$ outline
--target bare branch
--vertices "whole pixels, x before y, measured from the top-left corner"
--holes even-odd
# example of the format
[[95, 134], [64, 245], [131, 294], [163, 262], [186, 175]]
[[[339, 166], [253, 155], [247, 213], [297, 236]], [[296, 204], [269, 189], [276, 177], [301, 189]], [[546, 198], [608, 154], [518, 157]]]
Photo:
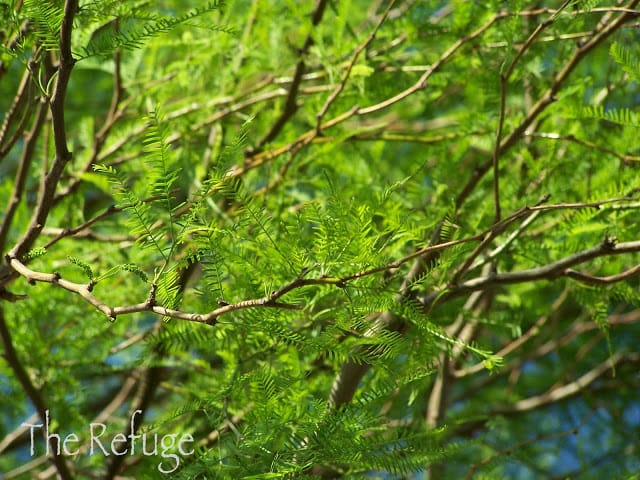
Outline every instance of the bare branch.
[[[0, 130], [0, 161], [4, 158], [13, 147], [22, 134], [24, 127], [29, 119], [32, 105], [30, 100], [32, 83], [31, 80], [31, 72], [27, 68], [24, 73], [16, 94], [12, 103], [5, 115]], [[18, 124], [14, 131], [13, 135], [5, 143], [5, 139], [9, 131], [11, 125], [19, 111], [24, 105], [24, 111], [22, 117], [18, 122]]]

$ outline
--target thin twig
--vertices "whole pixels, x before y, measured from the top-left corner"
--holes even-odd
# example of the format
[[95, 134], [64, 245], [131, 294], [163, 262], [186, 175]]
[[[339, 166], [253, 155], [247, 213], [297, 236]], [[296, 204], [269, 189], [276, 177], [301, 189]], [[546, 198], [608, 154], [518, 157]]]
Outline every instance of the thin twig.
[[[30, 97], [32, 83], [30, 70], [26, 69], [17, 90], [16, 94], [12, 103], [5, 115], [0, 130], [0, 160], [2, 160], [13, 147], [23, 133], [24, 127], [30, 116], [32, 104]], [[23, 104], [26, 104], [22, 117], [19, 121], [11, 138], [5, 142], [5, 138], [9, 131], [12, 122]]]
[[518, 62], [533, 43], [537, 36], [541, 33], [543, 29], [552, 24], [558, 14], [564, 10], [571, 2], [571, 0], [565, 0], [562, 6], [548, 18], [537, 26], [524, 43], [519, 49], [516, 55], [510, 64], [505, 73], [500, 75], [500, 101], [498, 125], [497, 129], [492, 161], [493, 167], [493, 185], [494, 207], [494, 221], [498, 222], [501, 217], [499, 186], [499, 162], [505, 116], [506, 116], [506, 104], [507, 88], [509, 80]]
[[533, 132], [525, 132], [525, 136], [538, 139], [563, 140], [581, 145], [590, 149], [601, 151], [617, 158], [627, 165], [633, 162], [640, 162], [640, 156], [621, 154], [607, 147], [585, 140], [578, 138], [574, 135], [564, 135], [555, 133]]
[[274, 140], [288, 121], [294, 115], [297, 110], [297, 97], [303, 74], [305, 73], [306, 67], [305, 58], [314, 42], [312, 34], [313, 28], [318, 26], [322, 19], [329, 0], [318, 0], [312, 16], [312, 29], [308, 34], [299, 53], [299, 60], [296, 67], [292, 82], [289, 89], [282, 113], [273, 124], [271, 128], [263, 138], [257, 144], [255, 151], [259, 151], [267, 144]]
[[19, 205], [22, 200], [26, 183], [29, 166], [34, 156], [39, 135], [43, 127], [46, 116], [47, 109], [45, 104], [41, 103], [36, 114], [32, 128], [27, 133], [24, 140], [24, 144], [13, 184], [13, 190], [8, 204], [4, 213], [4, 217], [0, 226], [0, 251], [4, 251], [6, 241], [16, 212]]
[[316, 115], [316, 129], [319, 134], [320, 132], [322, 121], [331, 106], [337, 99], [346, 86], [352, 71], [360, 55], [371, 43], [374, 39], [377, 33], [382, 26], [395, 3], [395, 0], [392, 0], [388, 5], [383, 14], [379, 18], [375, 26], [367, 37], [356, 49], [346, 69], [342, 79], [329, 96], [320, 110]]

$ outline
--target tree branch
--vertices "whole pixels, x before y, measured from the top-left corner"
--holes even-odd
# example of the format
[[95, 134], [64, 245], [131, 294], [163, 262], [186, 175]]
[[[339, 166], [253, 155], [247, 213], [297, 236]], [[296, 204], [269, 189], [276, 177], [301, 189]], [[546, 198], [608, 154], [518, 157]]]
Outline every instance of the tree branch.
[[21, 156], [16, 173], [11, 198], [6, 208], [4, 217], [0, 226], [0, 252], [4, 251], [7, 237], [11, 228], [15, 213], [22, 199], [27, 178], [28, 170], [34, 154], [40, 133], [46, 117], [46, 107], [42, 102], [38, 108], [31, 130], [27, 133], [25, 138]]
[[21, 257], [29, 250], [36, 240], [45, 224], [50, 210], [52, 206], [54, 194], [60, 178], [67, 163], [71, 159], [71, 154], [67, 147], [66, 130], [64, 112], [64, 101], [71, 72], [75, 63], [71, 51], [71, 35], [74, 17], [78, 9], [78, 0], [66, 0], [64, 8], [64, 16], [61, 24], [59, 49], [60, 55], [55, 89], [49, 103], [51, 112], [56, 156], [50, 170], [43, 178], [40, 187], [37, 204], [28, 229], [20, 240], [10, 251], [10, 256]]
[[[527, 130], [543, 111], [556, 100], [556, 95], [575, 68], [585, 57], [588, 53], [603, 42], [635, 14], [629, 12], [637, 5], [639, 0], [633, 0], [625, 11], [610, 23], [602, 22], [595, 28], [590, 39], [579, 45], [569, 60], [555, 77], [552, 84], [527, 113], [523, 121], [504, 139], [495, 153], [499, 156], [511, 148], [520, 140]], [[478, 166], [456, 200], [456, 206], [461, 206], [465, 199], [493, 165], [493, 158]]]

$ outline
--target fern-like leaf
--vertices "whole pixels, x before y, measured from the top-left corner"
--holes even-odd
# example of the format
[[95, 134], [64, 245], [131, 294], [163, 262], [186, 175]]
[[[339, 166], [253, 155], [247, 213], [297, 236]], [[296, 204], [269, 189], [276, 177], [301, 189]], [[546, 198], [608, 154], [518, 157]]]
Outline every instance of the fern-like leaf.
[[131, 233], [137, 237], [137, 243], [144, 247], [150, 246], [157, 250], [166, 262], [168, 260], [164, 249], [161, 245], [161, 233], [153, 227], [154, 221], [150, 214], [150, 209], [149, 205], [138, 198], [128, 184], [125, 176], [114, 168], [110, 166], [100, 165], [94, 165], [94, 171], [105, 174], [107, 176], [119, 205], [126, 211], [131, 213], [130, 217], [131, 221], [132, 229]]
[[622, 66], [623, 70], [629, 74], [636, 82], [640, 82], [640, 58], [636, 55], [632, 54], [631, 50], [623, 46], [616, 42], [611, 45], [610, 49], [610, 53], [616, 62]]
[[591, 106], [584, 108], [578, 117], [585, 118], [592, 118], [600, 120], [605, 120], [609, 122], [624, 126], [640, 127], [640, 122], [636, 113], [627, 108], [619, 108], [606, 110], [601, 106]]
[[[80, 60], [95, 56], [108, 56], [119, 49], [131, 50], [140, 49], [146, 41], [161, 34], [169, 32], [178, 26], [212, 11], [220, 9], [222, 1], [210, 1], [207, 5], [193, 10], [183, 15], [175, 17], [163, 17], [155, 15], [150, 17], [144, 24], [139, 25], [140, 16], [128, 15], [118, 19], [118, 28], [116, 29], [114, 24], [110, 23], [104, 26], [94, 35], [86, 46], [81, 48], [79, 54]], [[233, 29], [223, 26], [208, 27], [208, 28], [231, 33]]]
[[54, 0], [25, 0], [24, 5], [27, 16], [33, 23], [36, 27], [36, 34], [40, 42], [45, 49], [53, 52], [59, 48], [59, 34], [62, 21], [64, 17], [64, 11], [62, 7], [62, 3]]

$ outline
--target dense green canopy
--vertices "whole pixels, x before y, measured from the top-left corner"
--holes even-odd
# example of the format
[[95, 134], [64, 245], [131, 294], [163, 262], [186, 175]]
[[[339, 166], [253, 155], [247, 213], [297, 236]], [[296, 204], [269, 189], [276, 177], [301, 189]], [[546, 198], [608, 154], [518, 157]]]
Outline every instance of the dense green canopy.
[[640, 142], [640, 11], [637, 0], [615, 1], [247, 0], [228, 1], [6, 0], [0, 3], [0, 478], [182, 478], [186, 479], [393, 478], [463, 479], [638, 478], [640, 451], [640, 282]]

